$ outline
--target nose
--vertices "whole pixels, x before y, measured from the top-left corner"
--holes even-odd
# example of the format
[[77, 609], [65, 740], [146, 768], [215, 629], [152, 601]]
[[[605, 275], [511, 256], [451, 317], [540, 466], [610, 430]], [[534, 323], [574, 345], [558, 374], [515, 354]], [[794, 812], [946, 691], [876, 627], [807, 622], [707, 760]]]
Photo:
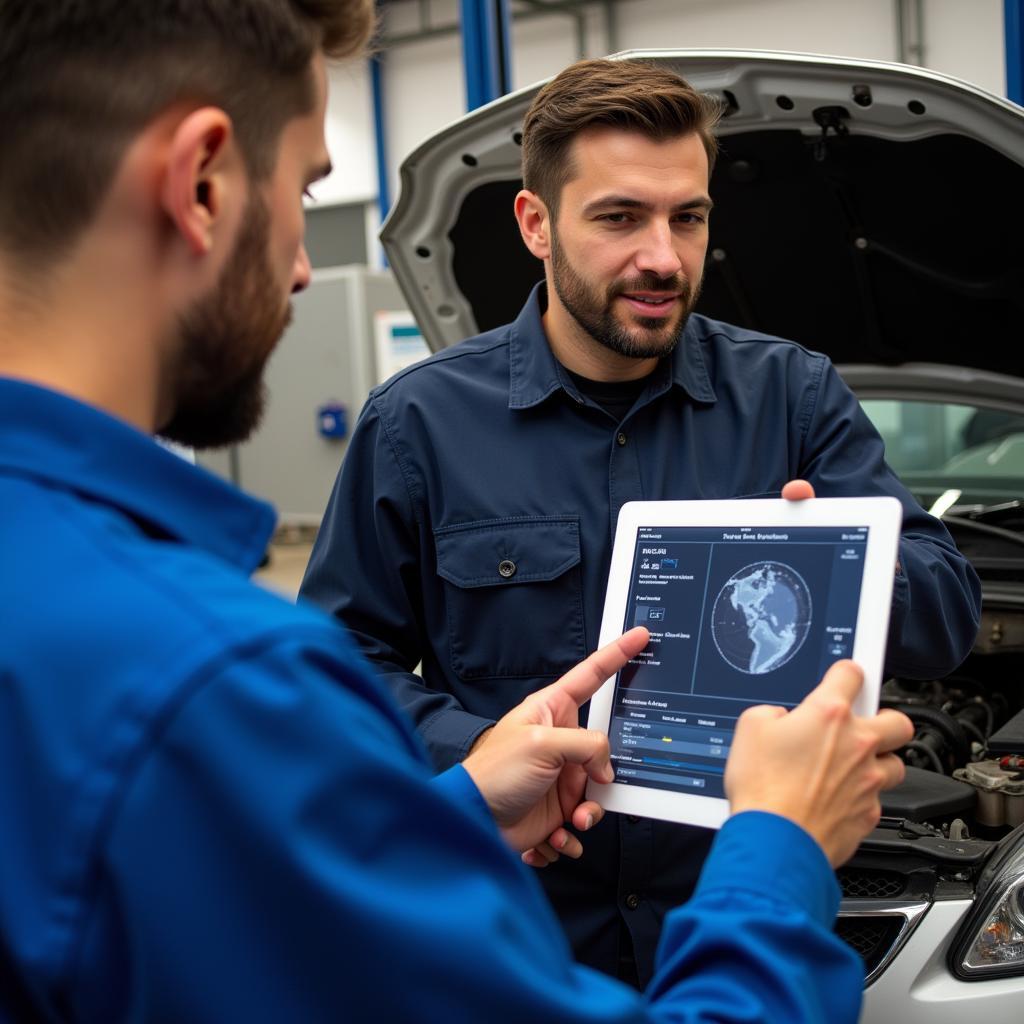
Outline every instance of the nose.
[[311, 264], [306, 250], [304, 244], [301, 244], [298, 251], [293, 272], [293, 277], [292, 294], [300, 292], [306, 289], [310, 283], [311, 279]]
[[651, 223], [643, 235], [635, 258], [638, 271], [642, 273], [652, 273], [661, 278], [669, 278], [679, 273], [683, 266], [676, 250], [670, 224], [666, 223]]

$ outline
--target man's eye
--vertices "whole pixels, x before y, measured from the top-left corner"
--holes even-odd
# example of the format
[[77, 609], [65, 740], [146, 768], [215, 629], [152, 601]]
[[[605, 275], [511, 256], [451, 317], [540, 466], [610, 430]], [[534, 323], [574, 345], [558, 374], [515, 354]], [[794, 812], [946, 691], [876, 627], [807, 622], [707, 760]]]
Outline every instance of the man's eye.
[[599, 219], [607, 222], [616, 224], [621, 223], [625, 223], [628, 219], [628, 215], [625, 213], [617, 212], [600, 215]]

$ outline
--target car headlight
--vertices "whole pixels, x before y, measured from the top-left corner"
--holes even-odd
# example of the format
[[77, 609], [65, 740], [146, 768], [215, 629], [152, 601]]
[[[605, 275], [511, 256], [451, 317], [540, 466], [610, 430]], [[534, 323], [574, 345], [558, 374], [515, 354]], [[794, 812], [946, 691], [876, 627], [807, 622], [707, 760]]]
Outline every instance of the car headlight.
[[958, 942], [953, 947], [952, 966], [956, 974], [964, 980], [981, 980], [993, 977], [1024, 974], [1024, 826], [1020, 826], [1005, 838], [979, 881], [976, 903], [962, 926]]

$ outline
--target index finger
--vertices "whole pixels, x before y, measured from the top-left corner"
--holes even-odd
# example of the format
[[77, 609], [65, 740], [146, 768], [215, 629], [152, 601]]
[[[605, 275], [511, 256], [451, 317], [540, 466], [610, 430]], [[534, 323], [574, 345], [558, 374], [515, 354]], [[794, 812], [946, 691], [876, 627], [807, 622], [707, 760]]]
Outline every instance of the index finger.
[[639, 626], [631, 629], [615, 640], [599, 649], [577, 665], [555, 682], [536, 694], [542, 699], [556, 692], [572, 699], [578, 707], [590, 699], [605, 681], [645, 648], [649, 642], [650, 634], [645, 627]]

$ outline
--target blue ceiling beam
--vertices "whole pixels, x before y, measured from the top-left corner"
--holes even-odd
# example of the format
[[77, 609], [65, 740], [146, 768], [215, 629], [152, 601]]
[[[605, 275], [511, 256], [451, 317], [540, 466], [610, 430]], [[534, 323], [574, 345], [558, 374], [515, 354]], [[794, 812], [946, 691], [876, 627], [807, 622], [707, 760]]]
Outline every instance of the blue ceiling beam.
[[1008, 98], [1020, 105], [1024, 105], [1024, 0], [1004, 0], [1004, 26], [1006, 61], [1006, 78]]
[[[380, 220], [382, 225], [391, 207], [388, 167], [383, 73], [384, 53], [379, 53], [368, 61], [370, 68], [374, 117], [376, 161], [378, 184], [378, 201]], [[387, 266], [387, 258], [382, 254], [383, 265]]]
[[508, 0], [460, 0], [460, 11], [467, 104], [467, 110], [473, 110], [511, 91], [511, 25]]

